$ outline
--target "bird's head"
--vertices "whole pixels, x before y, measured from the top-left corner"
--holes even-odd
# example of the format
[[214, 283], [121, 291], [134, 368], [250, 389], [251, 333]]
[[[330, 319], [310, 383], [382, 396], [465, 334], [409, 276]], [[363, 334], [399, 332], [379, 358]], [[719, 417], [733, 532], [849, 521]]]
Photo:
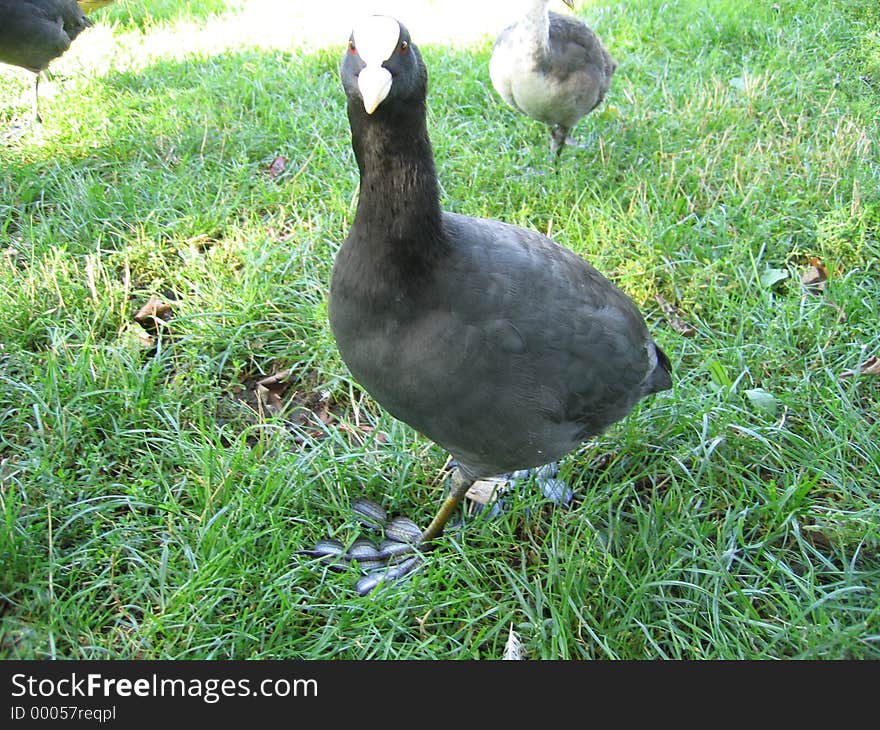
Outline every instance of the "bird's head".
[[392, 17], [375, 15], [366, 18], [353, 28], [341, 67], [341, 78], [350, 103], [360, 102], [368, 115], [372, 115], [386, 100], [399, 99], [405, 101], [424, 100], [427, 84], [427, 73], [419, 51], [412, 42], [408, 31], [404, 25]]

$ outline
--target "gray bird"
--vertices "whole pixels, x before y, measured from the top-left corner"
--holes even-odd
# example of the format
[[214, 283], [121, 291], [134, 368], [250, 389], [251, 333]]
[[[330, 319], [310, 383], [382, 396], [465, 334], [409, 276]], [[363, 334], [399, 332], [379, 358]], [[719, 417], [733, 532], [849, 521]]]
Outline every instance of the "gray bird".
[[[579, 120], [591, 112], [605, 97], [617, 64], [594, 31], [578, 19], [548, 11], [549, 0], [533, 0], [525, 16], [501, 32], [494, 45], [489, 67], [490, 75], [494, 88], [506, 103], [518, 112], [549, 125], [551, 129], [551, 157], [558, 157], [566, 143], [574, 144], [568, 134]], [[563, 0], [569, 7], [573, 7], [573, 0]]]
[[84, 29], [93, 25], [76, 0], [0, 0], [0, 62], [24, 68], [35, 74], [33, 109], [34, 121], [41, 122], [38, 106], [39, 84], [41, 73], [46, 70], [50, 62], [68, 50], [72, 42]]
[[[353, 224], [334, 261], [329, 294], [329, 320], [340, 354], [356, 380], [387, 411], [448, 450], [456, 460], [449, 494], [426, 531], [395, 530], [391, 542], [374, 551], [359, 540], [356, 554], [341, 555], [342, 545], [325, 540], [307, 555], [349, 558], [376, 564], [406, 555], [408, 541], [411, 554], [436, 537], [475, 480], [553, 462], [628, 414], [642, 397], [671, 387], [670, 360], [654, 342], [635, 303], [583, 259], [539, 233], [501, 222], [441, 211], [432, 149], [426, 126], [427, 70], [406, 28], [392, 17], [372, 16], [355, 27], [341, 67], [353, 147], [360, 174], [360, 193]], [[365, 593], [382, 579], [368, 576], [358, 586]], [[369, 508], [380, 522], [385, 518], [380, 509]], [[394, 568], [398, 575], [416, 564], [411, 558], [406, 568]]]

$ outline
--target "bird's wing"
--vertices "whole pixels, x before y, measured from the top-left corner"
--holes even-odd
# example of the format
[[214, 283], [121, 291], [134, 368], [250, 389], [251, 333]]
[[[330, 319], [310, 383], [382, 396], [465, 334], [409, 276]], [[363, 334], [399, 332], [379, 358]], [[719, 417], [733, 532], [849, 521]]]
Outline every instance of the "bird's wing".
[[553, 65], [563, 73], [572, 73], [584, 68], [586, 64], [594, 65], [600, 73], [609, 80], [616, 67], [616, 62], [604, 46], [596, 33], [580, 20], [566, 15], [550, 12], [550, 24], [549, 31], [551, 52], [553, 53]]
[[[472, 334], [473, 342], [489, 344], [496, 350], [492, 357], [509, 357], [514, 373], [522, 362], [533, 368], [541, 391], [555, 401], [556, 416], [584, 424], [585, 430], [594, 433], [628, 413], [634, 403], [650, 390], [652, 372], [661, 365], [641, 313], [629, 297], [582, 258], [540, 234], [494, 220], [472, 219], [445, 213], [444, 222], [459, 242], [455, 266], [462, 266], [461, 276], [448, 279], [456, 282], [456, 294], [449, 299], [453, 314], [460, 312], [463, 319], [479, 311], [483, 331]], [[459, 286], [462, 281], [470, 282], [470, 289]]]

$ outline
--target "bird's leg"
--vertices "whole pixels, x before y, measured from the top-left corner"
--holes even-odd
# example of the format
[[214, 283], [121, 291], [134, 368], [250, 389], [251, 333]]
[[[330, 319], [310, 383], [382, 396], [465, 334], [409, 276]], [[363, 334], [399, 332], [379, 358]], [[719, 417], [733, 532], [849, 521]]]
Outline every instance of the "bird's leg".
[[450, 493], [445, 498], [440, 508], [426, 530], [422, 534], [420, 542], [427, 542], [439, 536], [456, 508], [461, 502], [468, 490], [474, 483], [475, 479], [467, 477], [458, 466], [453, 472], [451, 479]]
[[555, 125], [551, 131], [551, 161], [560, 157], [562, 150], [566, 145], [581, 149], [586, 149], [586, 145], [578, 142], [570, 136], [570, 128], [560, 125]]
[[39, 83], [41, 74], [38, 72], [35, 76], [33, 105], [32, 105], [33, 117], [36, 123], [41, 123], [42, 120], [39, 114], [38, 105], [38, 95]]
[[551, 159], [558, 159], [569, 138], [569, 128], [561, 125], [555, 125], [551, 130]]

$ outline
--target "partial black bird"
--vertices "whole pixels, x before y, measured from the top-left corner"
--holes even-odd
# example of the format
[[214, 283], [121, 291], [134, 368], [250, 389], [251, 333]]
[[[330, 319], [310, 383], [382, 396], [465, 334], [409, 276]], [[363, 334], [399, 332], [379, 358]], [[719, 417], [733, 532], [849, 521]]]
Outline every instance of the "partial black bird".
[[40, 75], [48, 66], [50, 62], [63, 54], [84, 29], [93, 25], [76, 0], [0, 0], [0, 62], [25, 68], [35, 74], [33, 106], [34, 121], [41, 122], [38, 108]]
[[[596, 33], [579, 19], [549, 11], [549, 0], [533, 0], [525, 16], [501, 32], [494, 43], [489, 69], [493, 86], [505, 102], [518, 112], [549, 125], [551, 129], [551, 156], [558, 156], [566, 143], [575, 144], [568, 135], [576, 123], [599, 105], [606, 96], [617, 64]], [[563, 0], [569, 7], [573, 7], [573, 0]]]
[[[329, 294], [329, 319], [338, 349], [353, 376], [382, 407], [452, 453], [457, 463], [449, 494], [426, 531], [412, 531], [412, 522], [392, 524], [395, 541], [373, 551], [361, 541], [345, 557], [377, 564], [435, 539], [474, 480], [552, 462], [622, 418], [645, 396], [671, 387], [670, 360], [652, 339], [634, 301], [583, 259], [539, 233], [497, 221], [441, 211], [432, 148], [426, 126], [427, 70], [406, 28], [392, 17], [372, 16], [354, 28], [341, 68], [354, 151], [360, 174], [360, 191], [354, 222], [334, 261]], [[341, 545], [324, 540], [308, 555], [340, 557]], [[381, 579], [367, 575], [358, 588], [364, 593]], [[382, 510], [359, 501], [360, 507], [383, 521]], [[399, 574], [418, 564], [412, 557]]]

